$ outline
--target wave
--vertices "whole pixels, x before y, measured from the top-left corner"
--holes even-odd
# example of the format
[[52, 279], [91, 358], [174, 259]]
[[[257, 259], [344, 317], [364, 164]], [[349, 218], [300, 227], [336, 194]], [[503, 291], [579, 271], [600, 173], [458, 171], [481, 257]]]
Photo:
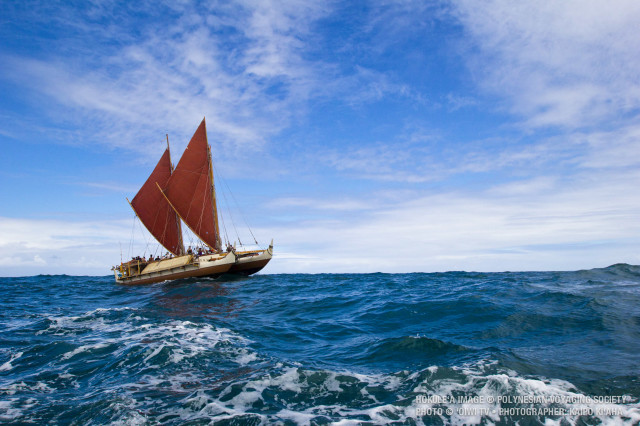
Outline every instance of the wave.
[[[432, 366], [416, 372], [403, 371], [391, 374], [363, 374], [325, 370], [310, 370], [294, 366], [279, 365], [252, 378], [233, 381], [214, 393], [199, 389], [180, 399], [184, 408], [178, 414], [180, 422], [209, 421], [217, 422], [323, 424], [338, 422], [342, 424], [400, 424], [413, 423], [424, 424], [441, 423], [446, 424], [513, 423], [525, 420], [529, 423], [580, 424], [602, 423], [633, 424], [640, 421], [640, 406], [635, 398], [623, 394], [616, 403], [592, 404], [589, 395], [581, 392], [569, 382], [517, 376], [515, 372], [502, 369], [491, 362], [480, 362], [472, 365], [448, 368]], [[541, 411], [554, 409], [555, 415], [519, 415], [518, 410], [530, 413], [532, 408]], [[536, 404], [520, 402], [532, 397], [537, 397]], [[591, 408], [594, 414], [587, 414]]]
[[13, 362], [19, 358], [23, 355], [23, 352], [17, 351], [19, 352], [12, 353], [10, 359], [1, 365], [0, 366], [0, 372], [8, 371], [12, 369], [13, 369], [12, 361]]
[[407, 337], [389, 338], [385, 339], [375, 344], [364, 354], [363, 361], [372, 365], [379, 365], [379, 363], [389, 363], [401, 359], [403, 364], [427, 364], [431, 365], [446, 358], [451, 362], [455, 362], [459, 359], [459, 355], [463, 355], [474, 351], [467, 347], [447, 342], [437, 339], [420, 336], [405, 336]]
[[640, 265], [632, 265], [624, 263], [619, 263], [603, 268], [595, 268], [587, 270], [581, 270], [576, 272], [586, 278], [601, 279], [609, 279], [613, 278], [617, 280], [623, 279], [624, 280], [640, 281]]
[[[478, 353], [473, 348], [425, 336], [410, 336], [381, 339], [367, 354], [369, 362], [379, 365], [395, 358], [413, 358], [427, 366], [388, 373], [360, 373], [352, 370], [314, 369], [271, 358], [251, 349], [251, 341], [227, 329], [209, 324], [175, 320], [152, 323], [133, 308], [92, 310], [76, 316], [51, 317], [41, 336], [56, 336], [47, 346], [35, 345], [23, 354], [12, 356], [10, 364], [14, 367], [35, 362], [38, 354], [47, 353], [50, 357], [41, 365], [39, 374], [19, 376], [14, 380], [3, 380], [1, 387], [8, 398], [0, 408], [0, 419], [12, 422], [36, 421], [56, 406], [59, 418], [72, 418], [78, 422], [130, 423], [143, 422], [176, 424], [189, 423], [241, 423], [352, 424], [511, 423], [520, 422], [576, 424], [604, 423], [633, 424], [640, 421], [640, 405], [634, 395], [622, 394], [617, 402], [597, 404], [588, 401], [589, 394], [568, 381], [520, 374], [494, 359], [444, 366], [460, 355]], [[556, 414], [519, 415], [517, 409], [530, 414], [533, 409], [547, 409]], [[536, 403], [504, 401], [532, 396], [538, 398]], [[62, 404], [62, 395], [72, 400]]]

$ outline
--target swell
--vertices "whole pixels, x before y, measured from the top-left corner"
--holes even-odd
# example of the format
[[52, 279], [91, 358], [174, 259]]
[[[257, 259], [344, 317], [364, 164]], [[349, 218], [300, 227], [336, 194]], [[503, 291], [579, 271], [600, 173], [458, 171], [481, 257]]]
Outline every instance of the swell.
[[632, 280], [636, 282], [640, 280], [640, 265], [632, 265], [624, 263], [619, 263], [617, 264], [611, 265], [605, 268], [593, 268], [595, 269], [577, 271], [576, 273], [587, 279], [604, 279], [608, 281], [612, 280]]
[[448, 366], [459, 365], [468, 360], [479, 359], [486, 355], [486, 351], [476, 349], [424, 336], [407, 336], [383, 339], [372, 344], [359, 355], [355, 357], [361, 366], [377, 366], [378, 370], [395, 371], [408, 368], [415, 369], [423, 368], [434, 365]]

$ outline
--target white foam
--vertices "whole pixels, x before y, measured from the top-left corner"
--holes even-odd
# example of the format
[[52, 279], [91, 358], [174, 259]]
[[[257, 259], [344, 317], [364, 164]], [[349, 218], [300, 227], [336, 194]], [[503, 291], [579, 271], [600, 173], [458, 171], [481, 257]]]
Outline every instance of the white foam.
[[277, 415], [279, 419], [287, 419], [292, 421], [298, 425], [310, 425], [312, 419], [318, 416], [314, 414], [304, 412], [294, 411], [286, 409], [282, 409], [284, 410], [279, 411]]
[[22, 416], [23, 411], [20, 409], [12, 406], [14, 403], [18, 402], [18, 398], [13, 398], [9, 400], [0, 400], [0, 421], [8, 421], [10, 422]]
[[[476, 423], [483, 421], [500, 421], [499, 413], [501, 405], [498, 398], [505, 395], [522, 395], [534, 397], [539, 397], [543, 401], [572, 401], [566, 404], [551, 403], [545, 404], [521, 404], [522, 407], [532, 406], [545, 407], [557, 406], [568, 409], [568, 413], [590, 408], [612, 413], [620, 413], [611, 415], [605, 414], [593, 416], [599, 419], [602, 424], [636, 424], [640, 419], [640, 404], [596, 404], [576, 401], [586, 401], [588, 396], [577, 392], [575, 386], [569, 382], [557, 379], [548, 380], [543, 378], [537, 379], [519, 377], [515, 372], [508, 370], [492, 374], [484, 374], [485, 370], [491, 363], [479, 363], [473, 366], [466, 366], [462, 368], [454, 368], [464, 373], [464, 381], [449, 379], [440, 380], [429, 383], [422, 383], [413, 390], [427, 396], [451, 397], [455, 395], [478, 395], [484, 403], [464, 404], [449, 403], [439, 404], [440, 407], [452, 409], [454, 413], [446, 422], [453, 424]], [[577, 424], [580, 416], [568, 414], [557, 420], [557, 424]], [[457, 408], [468, 408], [467, 413], [478, 413], [464, 416], [456, 414]], [[556, 424], [555, 420], [545, 419], [546, 424]], [[430, 407], [436, 404], [419, 404]], [[415, 401], [411, 408], [417, 408]], [[485, 402], [492, 399], [493, 403]]]
[[[118, 341], [122, 350], [144, 342], [152, 352], [145, 358], [144, 362], [149, 364], [164, 347], [169, 351], [169, 362], [176, 364], [180, 363], [186, 359], [194, 357], [210, 351], [226, 354], [232, 361], [245, 365], [257, 359], [257, 355], [244, 348], [237, 349], [237, 346], [247, 344], [247, 340], [224, 328], [217, 328], [208, 324], [197, 324], [187, 321], [172, 321], [164, 324], [143, 324], [130, 328]], [[230, 344], [223, 347], [223, 343]]]
[[1, 365], [0, 366], [0, 372], [4, 371], [8, 371], [12, 369], [13, 369], [13, 367], [12, 363], [23, 355], [23, 352], [16, 352], [18, 353], [12, 355], [10, 360]]
[[[232, 392], [237, 392], [237, 383], [232, 383], [219, 394], [217, 398], [212, 398], [200, 392], [185, 401], [189, 407], [204, 407], [196, 413], [185, 411], [181, 412], [181, 417], [184, 421], [207, 415], [216, 420], [231, 418], [251, 412], [255, 403], [261, 400], [263, 394], [266, 389], [290, 391], [297, 395], [303, 392], [334, 393], [343, 391], [339, 377], [351, 377], [358, 376], [360, 381], [383, 388], [388, 387], [395, 387], [399, 379], [395, 376], [367, 375], [348, 373], [339, 373], [327, 371], [309, 371], [294, 367], [282, 367], [280, 363], [282, 370], [276, 375], [266, 374], [262, 378], [251, 380], [243, 384], [241, 392], [226, 401], [226, 396]], [[298, 424], [309, 424], [314, 417], [323, 416], [330, 418], [345, 417], [367, 416], [375, 422], [384, 423], [391, 419], [386, 415], [391, 413], [399, 418], [407, 418], [403, 414], [404, 407], [399, 407], [389, 404], [385, 404], [362, 410], [349, 408], [339, 405], [322, 405], [296, 410], [291, 407], [285, 407], [274, 415], [267, 416], [255, 414], [269, 423], [286, 419], [291, 420]], [[363, 388], [360, 393], [368, 404], [379, 404], [377, 400]], [[308, 383], [307, 377], [318, 374], [325, 376], [323, 381], [312, 385]], [[347, 419], [339, 420], [337, 424], [360, 424], [363, 420]]]
[[100, 342], [102, 343], [98, 343], [90, 345], [83, 345], [73, 350], [62, 355], [61, 360], [67, 360], [75, 356], [84, 352], [89, 352], [91, 351], [108, 347], [112, 343], [108, 342], [104, 343]]
[[[69, 353], [63, 355], [61, 360], [67, 360], [82, 352], [101, 348], [108, 344], [116, 344], [114, 356], [118, 356], [143, 342], [150, 350], [143, 362], [150, 366], [159, 361], [154, 358], [165, 348], [169, 351], [168, 362], [178, 364], [187, 359], [209, 351], [223, 352], [232, 360], [242, 365], [246, 365], [258, 359], [258, 355], [242, 347], [249, 341], [224, 328], [217, 328], [208, 324], [198, 324], [188, 321], [172, 321], [160, 324], [144, 323], [144, 319], [137, 316], [130, 316], [126, 318], [108, 318], [103, 314], [113, 311], [135, 311], [134, 308], [124, 307], [122, 308], [99, 308], [78, 316], [47, 317], [50, 323], [47, 329], [40, 331], [36, 334], [71, 335], [76, 337], [75, 342], [79, 341], [84, 344]], [[10, 368], [12, 361], [8, 362], [0, 368]], [[221, 343], [229, 343], [228, 347], [221, 347]], [[105, 341], [104, 336], [108, 335], [112, 337]]]
[[247, 352], [240, 355], [236, 358], [233, 361], [241, 365], [247, 365], [259, 359], [256, 353], [251, 353]]
[[45, 383], [41, 381], [39, 381], [32, 385], [27, 384], [23, 381], [15, 382], [8, 385], [2, 387], [1, 393], [9, 395], [14, 395], [18, 392], [31, 392], [50, 393], [55, 391]]
[[137, 308], [129, 307], [118, 307], [114, 308], [98, 308], [92, 311], [87, 312], [83, 315], [88, 316], [89, 316], [100, 313], [101, 314], [107, 312], [113, 311], [114, 312], [118, 312], [131, 310], [133, 311], [137, 310]]
[[[357, 379], [362, 387], [359, 394], [362, 399], [353, 400], [334, 405], [301, 406], [300, 402], [291, 403], [279, 398], [279, 403], [284, 405], [278, 413], [267, 415], [255, 414], [268, 423], [291, 420], [298, 424], [309, 424], [316, 416], [323, 416], [333, 420], [338, 424], [359, 424], [364, 421], [382, 424], [392, 421], [401, 423], [408, 421], [424, 424], [421, 416], [416, 416], [416, 407], [426, 405], [416, 403], [415, 395], [450, 397], [462, 395], [479, 398], [481, 402], [449, 402], [428, 405], [452, 409], [452, 414], [440, 416], [443, 423], [457, 425], [478, 423], [493, 424], [510, 418], [500, 418], [498, 397], [504, 395], [537, 395], [545, 397], [578, 398], [587, 396], [578, 393], [572, 384], [563, 380], [550, 380], [519, 377], [509, 370], [487, 373], [487, 369], [492, 363], [479, 363], [473, 366], [452, 369], [462, 374], [443, 379], [433, 379], [436, 368], [429, 368], [423, 381], [406, 394], [395, 395], [398, 402], [380, 403], [367, 389], [375, 388], [395, 392], [403, 384], [418, 378], [416, 373], [404, 372], [393, 374], [370, 375], [346, 372], [312, 371], [282, 366], [279, 372], [248, 381], [242, 384], [241, 391], [232, 398], [225, 399], [232, 392], [238, 392], [238, 382], [232, 383], [214, 398], [200, 391], [186, 400], [188, 408], [179, 414], [183, 420], [199, 418], [204, 415], [216, 420], [231, 418], [255, 411], [256, 403], [262, 400], [265, 390], [278, 391], [291, 391], [298, 395], [309, 392], [311, 396], [344, 392], [344, 385], [353, 386], [353, 381], [344, 382], [340, 378], [344, 376]], [[611, 411], [620, 415], [595, 415], [603, 425], [636, 424], [640, 419], [640, 404], [597, 404], [590, 407]], [[558, 420], [544, 419], [545, 424], [576, 424], [580, 421], [579, 416], [566, 415]], [[317, 374], [325, 375], [323, 382], [310, 384], [306, 378]], [[573, 409], [587, 408], [589, 404], [570, 403]], [[458, 413], [457, 409], [466, 409], [466, 414]]]
[[160, 344], [156, 349], [151, 351], [151, 352], [144, 360], [145, 364], [146, 363], [151, 359], [160, 353], [165, 347], [165, 345], [164, 344]]
[[336, 378], [337, 374], [332, 372], [329, 376], [324, 382], [324, 387], [327, 391], [332, 392], [340, 392], [343, 390], [342, 389], [339, 382]]
[[126, 307], [118, 308], [98, 308], [77, 316], [63, 316], [59, 317], [51, 316], [46, 317], [51, 323], [47, 329], [38, 331], [36, 335], [48, 334], [59, 335], [71, 334], [82, 330], [99, 331], [118, 331], [118, 326], [122, 325], [122, 318], [111, 322], [105, 322], [104, 314], [110, 312], [136, 311], [136, 308]]

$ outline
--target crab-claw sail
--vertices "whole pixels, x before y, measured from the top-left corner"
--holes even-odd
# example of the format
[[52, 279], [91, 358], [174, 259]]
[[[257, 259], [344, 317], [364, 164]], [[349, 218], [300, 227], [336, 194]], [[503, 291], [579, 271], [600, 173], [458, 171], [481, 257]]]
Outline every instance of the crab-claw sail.
[[182, 240], [182, 234], [179, 219], [175, 212], [158, 189], [158, 185], [162, 187], [166, 185], [171, 175], [171, 165], [169, 148], [167, 148], [152, 173], [131, 202], [132, 207], [141, 221], [158, 242], [164, 246], [167, 250], [175, 255], [183, 254], [184, 250]]
[[186, 149], [165, 186], [159, 185], [162, 189], [166, 198], [181, 218], [197, 236], [211, 248], [216, 251], [221, 251], [221, 244], [217, 222], [217, 218], [211, 160], [207, 138], [204, 118], [200, 125], [191, 139]]

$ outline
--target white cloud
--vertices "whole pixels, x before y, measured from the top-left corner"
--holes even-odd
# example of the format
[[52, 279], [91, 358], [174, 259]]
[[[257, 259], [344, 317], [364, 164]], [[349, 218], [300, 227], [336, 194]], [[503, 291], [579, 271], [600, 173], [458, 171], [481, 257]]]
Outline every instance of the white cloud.
[[[638, 254], [640, 231], [640, 198], [628, 196], [640, 182], [640, 174], [636, 173], [631, 180], [627, 174], [606, 180], [590, 179], [588, 174], [577, 180], [556, 182], [551, 179], [538, 178], [518, 184], [507, 184], [479, 194], [455, 193], [426, 196], [364, 212], [360, 217], [329, 221], [319, 221], [261, 230], [261, 234], [274, 235], [276, 240], [276, 256], [270, 270], [290, 272], [389, 272], [467, 270], [497, 271], [504, 270], [579, 269], [622, 262], [637, 263], [640, 259]], [[315, 258], [296, 259], [292, 256], [278, 261], [278, 249]]]
[[[393, 272], [463, 270], [498, 271], [502, 270], [581, 269], [621, 262], [640, 263], [640, 198], [631, 196], [640, 184], [640, 172], [610, 171], [595, 175], [587, 169], [572, 178], [542, 177], [502, 184], [477, 193], [462, 191], [393, 197], [388, 194], [373, 194], [355, 200], [341, 196], [334, 199], [290, 198], [273, 200], [263, 214], [273, 218], [280, 213], [289, 215], [284, 224], [254, 227], [253, 232], [263, 242], [275, 239], [275, 256], [265, 273], [296, 272], [312, 273], [329, 272]], [[59, 273], [105, 275], [112, 264], [118, 263], [121, 242], [125, 257], [143, 253], [148, 241], [153, 252], [157, 244], [147, 235], [142, 238], [136, 233], [137, 244], [130, 250], [131, 221], [83, 222], [0, 218], [0, 275], [30, 275], [40, 273]], [[348, 212], [329, 217], [326, 212]]]
[[[185, 145], [199, 119], [206, 114], [210, 136], [228, 145], [231, 150], [259, 149], [269, 137], [287, 126], [299, 107], [315, 89], [321, 87], [317, 80], [322, 63], [311, 63], [304, 58], [305, 38], [313, 22], [328, 13], [321, 7], [298, 1], [283, 2], [237, 2], [231, 5], [211, 5], [218, 15], [201, 14], [198, 6], [187, 3], [175, 6], [178, 19], [146, 24], [137, 29], [140, 35], [135, 38], [121, 37], [132, 23], [126, 17], [120, 21], [103, 7], [99, 13], [110, 25], [96, 24], [69, 7], [73, 22], [55, 21], [64, 28], [72, 26], [82, 34], [92, 33], [99, 27], [105, 27], [93, 53], [89, 47], [90, 39], [82, 37], [67, 40], [68, 48], [74, 47], [83, 54], [33, 58], [5, 54], [2, 58], [5, 77], [53, 100], [68, 109], [56, 117], [57, 121], [68, 120], [70, 109], [85, 126], [75, 132], [66, 132], [60, 139], [66, 142], [90, 143], [95, 142], [145, 152], [161, 138], [162, 131], [172, 129], [180, 148]], [[55, 116], [58, 109], [47, 105], [47, 115]], [[122, 44], [120, 49], [111, 48], [112, 43]]]
[[619, 0], [605, 3], [595, 0], [579, 0], [556, 2], [514, 2], [506, 0], [494, 0], [487, 2], [452, 0], [454, 13], [464, 26], [470, 43], [480, 47], [480, 54], [474, 54], [469, 49], [470, 65], [482, 86], [491, 92], [505, 96], [515, 113], [521, 114], [529, 126], [558, 126], [569, 128], [602, 124], [638, 109], [640, 105], [640, 83], [637, 77], [637, 70], [640, 66], [640, 52], [637, 48], [637, 24], [640, 20], [640, 4], [632, 0]]
[[594, 169], [613, 168], [618, 169], [626, 167], [636, 167], [640, 165], [640, 125], [634, 124], [627, 126], [622, 126], [614, 130], [608, 131], [595, 131], [588, 134], [577, 134], [573, 136], [574, 140], [587, 145], [588, 149], [585, 154], [580, 160], [581, 167]]
[[[0, 217], [0, 276], [48, 274], [71, 274], [106, 275], [110, 273], [109, 268], [114, 264], [119, 263], [120, 249], [124, 251], [125, 257], [132, 248], [128, 247], [131, 240], [132, 230], [130, 221], [100, 221], [92, 222], [53, 220], [19, 219]], [[146, 245], [143, 237], [138, 240], [133, 250], [142, 253]]]
[[298, 197], [286, 197], [282, 198], [276, 198], [266, 203], [266, 207], [272, 209], [308, 208], [312, 209], [341, 211], [358, 210], [367, 209], [371, 207], [364, 202], [345, 198], [341, 199], [321, 200]]

